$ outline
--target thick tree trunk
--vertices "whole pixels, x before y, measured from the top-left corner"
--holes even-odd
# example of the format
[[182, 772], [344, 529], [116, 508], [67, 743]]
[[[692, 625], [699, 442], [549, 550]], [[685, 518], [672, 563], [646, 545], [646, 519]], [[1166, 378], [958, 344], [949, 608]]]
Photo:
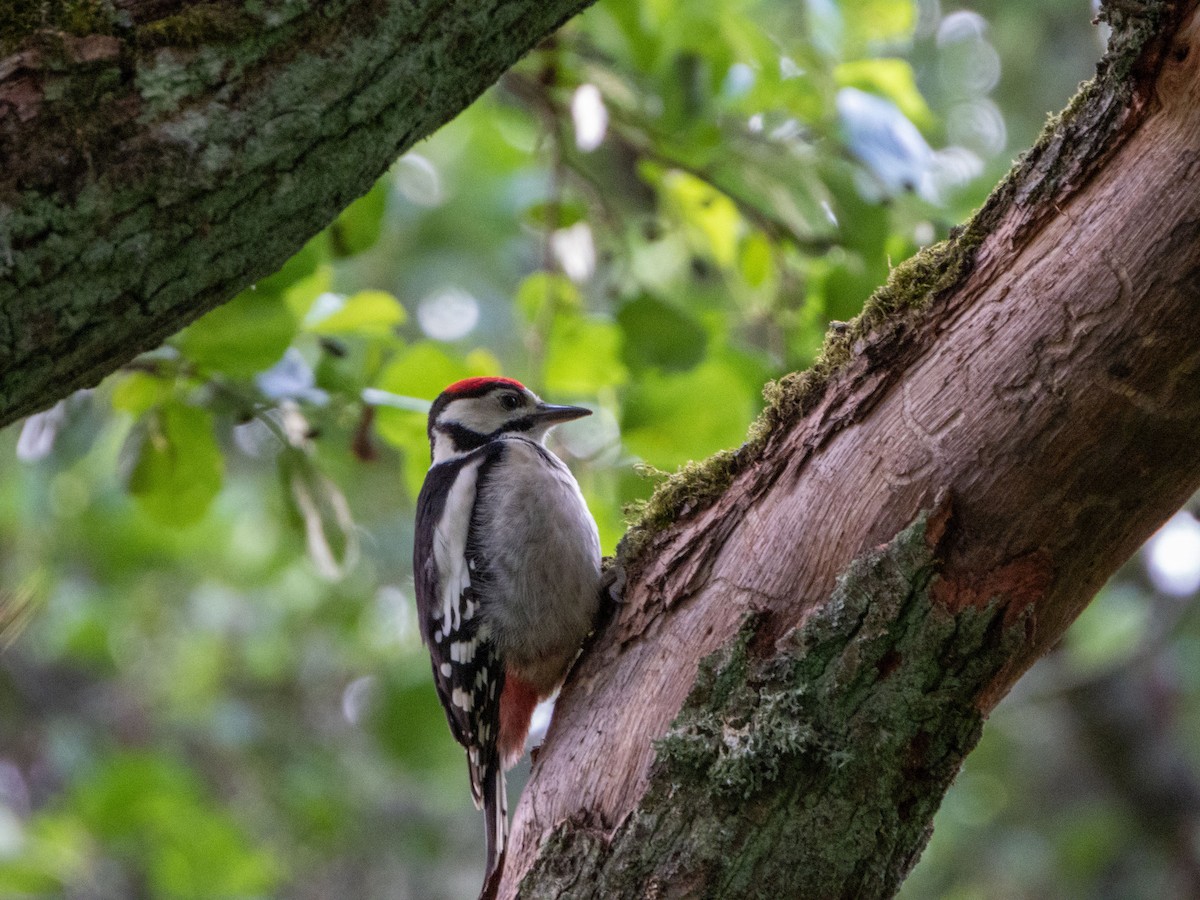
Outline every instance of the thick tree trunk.
[[367, 190], [400, 153], [458, 113], [531, 47], [591, 0], [210, 0], [116, 0], [112, 4], [66, 0], [57, 21], [44, 21], [44, 4], [26, 3], [0, 15], [0, 426], [98, 380], [279, 266], [352, 200]]
[[968, 226], [946, 244], [899, 268], [860, 321], [832, 340], [824, 364], [778, 385], [763, 424], [750, 444], [670, 482], [625, 545], [626, 601], [572, 674], [516, 815], [500, 897], [883, 897], [892, 895], [926, 843], [935, 810], [989, 711], [1033, 661], [1050, 648], [1110, 574], [1200, 485], [1200, 24], [1195, 3], [1145, 2], [1109, 7], [1114, 37], [1101, 71]]

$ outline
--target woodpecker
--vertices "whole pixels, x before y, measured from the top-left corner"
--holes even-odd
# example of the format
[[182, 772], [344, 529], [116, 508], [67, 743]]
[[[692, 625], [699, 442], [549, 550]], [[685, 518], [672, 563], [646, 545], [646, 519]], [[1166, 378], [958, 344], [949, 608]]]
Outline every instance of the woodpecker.
[[476, 807], [484, 809], [487, 846], [486, 884], [503, 853], [508, 833], [505, 772], [522, 757], [534, 706], [557, 690], [593, 624], [599, 607], [600, 561], [598, 531], [577, 483], [565, 464], [543, 445], [547, 433], [555, 425], [591, 414], [585, 407], [547, 405], [517, 380], [488, 376], [459, 381], [446, 388], [433, 403], [427, 420], [432, 462], [418, 498], [413, 566], [420, 630], [431, 657], [435, 685], [455, 739], [466, 749], [471, 790]]

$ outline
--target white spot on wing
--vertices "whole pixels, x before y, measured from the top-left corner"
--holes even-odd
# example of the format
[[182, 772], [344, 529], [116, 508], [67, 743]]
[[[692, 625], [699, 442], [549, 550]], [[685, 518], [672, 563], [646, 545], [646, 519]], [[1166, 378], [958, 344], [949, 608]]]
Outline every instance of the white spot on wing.
[[452, 662], [464, 663], [468, 663], [472, 661], [474, 657], [478, 642], [476, 639], [466, 642], [452, 642], [450, 646], [450, 654]]
[[450, 663], [442, 663], [440, 666], [440, 672], [443, 677], [447, 678], [451, 677], [452, 673], [452, 667]]

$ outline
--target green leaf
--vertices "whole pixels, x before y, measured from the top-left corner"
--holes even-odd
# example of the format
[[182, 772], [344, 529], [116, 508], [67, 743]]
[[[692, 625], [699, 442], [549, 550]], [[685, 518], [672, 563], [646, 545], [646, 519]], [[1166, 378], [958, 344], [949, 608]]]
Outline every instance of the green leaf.
[[865, 200], [856, 184], [851, 169], [839, 166], [831, 166], [824, 172], [825, 180], [832, 191], [833, 199], [831, 204], [840, 226], [839, 239], [847, 248], [858, 252], [862, 258], [884, 266], [882, 270], [886, 276], [885, 244], [891, 229], [891, 225], [887, 208], [878, 203]]
[[742, 242], [739, 264], [743, 280], [751, 287], [761, 287], [772, 273], [773, 261], [771, 242], [762, 232], [755, 231]]
[[706, 255], [723, 268], [728, 268], [734, 264], [742, 221], [735, 204], [726, 196], [707, 183], [685, 172], [673, 169], [662, 177], [660, 188], [666, 210], [679, 220], [695, 250]]
[[357, 293], [346, 299], [340, 308], [308, 325], [306, 329], [316, 334], [327, 335], [355, 334], [377, 337], [390, 337], [395, 328], [406, 320], [407, 314], [400, 302], [390, 293], [377, 290], [370, 290]]
[[648, 295], [643, 295], [623, 305], [616, 316], [623, 335], [622, 360], [634, 371], [656, 368], [666, 371], [684, 371], [700, 363], [704, 356], [707, 343], [707, 335], [703, 327], [693, 318], [676, 307]]
[[163, 406], [131, 434], [135, 462], [128, 480], [128, 489], [144, 512], [162, 524], [180, 527], [195, 523], [202, 518], [221, 487], [223, 460], [213, 435], [211, 414], [205, 410], [173, 402]]
[[172, 390], [172, 385], [170, 380], [147, 373], [134, 371], [118, 378], [111, 399], [112, 409], [132, 414], [136, 418], [168, 398]]
[[601, 389], [622, 384], [629, 375], [621, 359], [621, 332], [613, 323], [596, 317], [570, 316], [559, 316], [554, 323], [548, 343], [544, 365], [543, 379], [547, 390], [557, 395], [578, 396], [592, 394]]
[[217, 372], [236, 378], [247, 378], [270, 367], [281, 358], [296, 334], [298, 323], [283, 294], [272, 290], [250, 289], [209, 313], [180, 334], [174, 342], [184, 355], [203, 373]]
[[341, 214], [330, 227], [330, 245], [336, 257], [347, 257], [360, 253], [374, 246], [381, 234], [390, 186], [390, 177], [385, 175], [363, 196], [353, 202]]
[[631, 385], [623, 411], [622, 436], [627, 447], [654, 467], [671, 470], [691, 460], [703, 459], [718, 450], [737, 446], [744, 442], [748, 426], [760, 405], [758, 394], [761, 384], [730, 360], [711, 359], [685, 374], [662, 374], [647, 372]]
[[583, 300], [578, 288], [571, 280], [560, 274], [538, 271], [525, 278], [518, 288], [514, 304], [528, 323], [537, 323], [561, 310], [577, 310], [582, 308]]
[[845, 51], [847, 56], [856, 55], [873, 46], [908, 38], [915, 24], [915, 2], [911, 0], [855, 0], [840, 5], [846, 29], [847, 44]]
[[287, 287], [283, 294], [287, 307], [298, 322], [303, 320], [317, 297], [331, 290], [333, 278], [331, 266], [326, 264], [319, 267], [312, 273], [294, 282]]
[[586, 218], [587, 208], [583, 203], [577, 200], [553, 202], [539, 202], [528, 207], [522, 214], [522, 222], [539, 231], [567, 228]]

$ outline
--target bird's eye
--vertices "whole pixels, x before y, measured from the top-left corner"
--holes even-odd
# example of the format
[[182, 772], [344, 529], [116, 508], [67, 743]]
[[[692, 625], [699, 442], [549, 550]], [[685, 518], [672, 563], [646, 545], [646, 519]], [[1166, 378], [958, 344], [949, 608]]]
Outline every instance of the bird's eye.
[[521, 400], [516, 394], [504, 394], [500, 396], [500, 405], [506, 410], [510, 411], [515, 410], [522, 405]]

